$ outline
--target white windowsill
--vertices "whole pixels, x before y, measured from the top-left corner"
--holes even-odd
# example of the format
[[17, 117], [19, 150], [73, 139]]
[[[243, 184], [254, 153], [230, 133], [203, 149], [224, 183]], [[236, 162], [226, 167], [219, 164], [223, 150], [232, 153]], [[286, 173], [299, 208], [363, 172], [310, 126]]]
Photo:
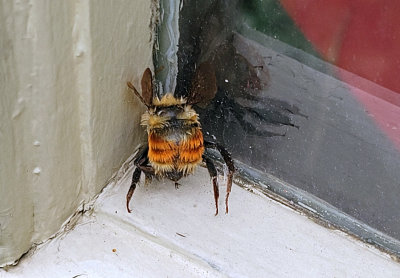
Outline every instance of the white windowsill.
[[65, 277], [399, 277], [400, 266], [387, 255], [339, 231], [330, 230], [315, 223], [306, 217], [266, 197], [247, 191], [240, 187], [234, 185], [230, 198], [230, 211], [228, 215], [224, 215], [224, 182], [220, 178], [220, 214], [215, 217], [212, 186], [206, 169], [199, 167], [195, 175], [181, 180], [182, 186], [176, 191], [173, 183], [167, 180], [158, 182], [154, 181], [146, 187], [142, 185], [137, 188], [131, 202], [132, 214], [127, 214], [125, 207], [125, 196], [130, 184], [132, 169], [128, 171], [120, 181], [110, 184], [99, 197], [91, 214], [87, 212], [74, 229], [38, 247], [36, 251], [24, 257], [17, 266], [11, 268], [6, 272], [0, 270], [0, 277]]

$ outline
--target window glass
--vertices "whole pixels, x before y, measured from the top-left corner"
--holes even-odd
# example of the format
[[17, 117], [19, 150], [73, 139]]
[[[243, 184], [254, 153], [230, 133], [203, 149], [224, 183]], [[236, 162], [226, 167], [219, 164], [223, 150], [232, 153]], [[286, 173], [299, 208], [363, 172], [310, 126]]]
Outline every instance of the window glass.
[[267, 174], [272, 175], [327, 202], [343, 212], [396, 239], [400, 240], [400, 107], [400, 83], [397, 79], [400, 72], [400, 24], [399, 20], [400, 2], [393, 1], [285, 0], [219, 1], [203, 1], [189, 0], [183, 2], [179, 16], [178, 72], [175, 95], [188, 96], [196, 69], [205, 64], [215, 75], [218, 89], [214, 98], [196, 107], [200, 115], [206, 139], [219, 142], [228, 148], [236, 159]]

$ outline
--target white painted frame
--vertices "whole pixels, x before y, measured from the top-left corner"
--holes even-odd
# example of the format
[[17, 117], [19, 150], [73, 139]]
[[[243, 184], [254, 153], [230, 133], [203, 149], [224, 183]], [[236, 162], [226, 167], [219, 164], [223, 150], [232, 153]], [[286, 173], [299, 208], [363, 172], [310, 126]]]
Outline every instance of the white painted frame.
[[153, 39], [152, 30], [154, 1], [141, 0], [99, 1], [5, 1], [0, 2], [0, 66], [1, 90], [0, 99], [0, 266], [13, 263], [33, 245], [44, 241], [56, 233], [77, 209], [82, 208], [103, 188], [107, 181], [133, 151], [144, 135], [143, 130], [136, 130], [143, 108], [126, 87], [126, 81], [130, 80], [137, 85], [144, 69], [152, 65], [152, 53]]

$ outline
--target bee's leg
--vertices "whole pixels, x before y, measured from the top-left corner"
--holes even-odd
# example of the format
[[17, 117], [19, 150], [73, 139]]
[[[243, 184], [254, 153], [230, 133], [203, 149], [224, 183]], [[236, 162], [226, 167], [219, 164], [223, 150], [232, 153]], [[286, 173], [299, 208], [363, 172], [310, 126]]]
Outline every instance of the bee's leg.
[[137, 166], [133, 174], [132, 179], [131, 185], [128, 192], [126, 196], [126, 204], [127, 210], [130, 214], [131, 212], [131, 211], [129, 207], [129, 203], [132, 196], [136, 187], [136, 184], [139, 182], [142, 170], [138, 167]]
[[151, 183], [153, 176], [145, 173], [145, 186], [146, 186]]
[[[147, 177], [151, 177], [155, 176], [155, 172], [153, 167], [149, 165], [137, 165], [137, 167], [141, 169], [145, 174]], [[144, 162], [147, 163], [147, 162], [148, 161]]]
[[138, 152], [135, 156], [134, 159], [134, 163], [136, 166], [140, 165], [144, 165], [148, 159], [147, 154], [148, 156], [148, 151], [149, 149], [148, 144], [144, 144], [139, 148]]
[[[139, 165], [136, 167], [139, 167], [145, 175], [145, 185], [147, 185], [151, 182], [153, 177], [155, 176], [155, 172], [153, 167], [150, 165]], [[148, 162], [147, 160], [142, 162], [145, 164], [149, 163]]]
[[142, 170], [144, 172], [146, 176], [151, 175], [155, 172], [154, 171], [152, 167], [146, 165], [148, 161], [147, 155], [148, 153], [148, 145], [143, 145], [145, 146], [141, 147], [137, 155], [136, 155], [134, 163], [135, 163], [136, 168], [133, 174], [132, 179], [131, 185], [128, 192], [126, 196], [126, 204], [127, 210], [130, 214], [132, 212], [129, 208], [129, 203], [131, 199], [137, 184], [139, 182]]
[[226, 164], [228, 168], [227, 183], [226, 195], [225, 199], [226, 209], [226, 213], [228, 213], [228, 201], [229, 195], [231, 191], [232, 186], [233, 176], [235, 170], [234, 163], [232, 159], [231, 154], [222, 146], [216, 143], [209, 142], [204, 140], [204, 144], [206, 148], [212, 148], [217, 149], [220, 153]]
[[219, 214], [218, 213], [218, 206], [219, 192], [217, 176], [217, 171], [214, 164], [211, 159], [203, 155], [203, 159], [205, 162], [209, 173], [213, 183], [213, 187], [214, 195], [216, 210], [215, 215]]

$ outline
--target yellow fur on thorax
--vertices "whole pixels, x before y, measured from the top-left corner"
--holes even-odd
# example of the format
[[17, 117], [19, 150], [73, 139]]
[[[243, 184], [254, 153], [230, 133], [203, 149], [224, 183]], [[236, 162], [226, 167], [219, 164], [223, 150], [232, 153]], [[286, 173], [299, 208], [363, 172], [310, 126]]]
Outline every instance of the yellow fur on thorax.
[[160, 100], [158, 97], [154, 97], [153, 100], [153, 105], [156, 106], [169, 106], [178, 105], [182, 105], [186, 103], [186, 100], [182, 98], [175, 98], [172, 93], [166, 93]]
[[[141, 118], [141, 125], [147, 127], [147, 129], [148, 133], [151, 129], [156, 128], [160, 128], [167, 127], [168, 125], [168, 121], [171, 120], [167, 117], [161, 116], [156, 114], [154, 108], [151, 108], [143, 114]], [[198, 115], [195, 111], [191, 106], [192, 105], [185, 105], [183, 102], [184, 108], [183, 112], [177, 115], [177, 119], [182, 120], [184, 120], [190, 122], [199, 123], [198, 119]], [[163, 104], [167, 103], [171, 103], [173, 102], [169, 102], [163, 101]]]

